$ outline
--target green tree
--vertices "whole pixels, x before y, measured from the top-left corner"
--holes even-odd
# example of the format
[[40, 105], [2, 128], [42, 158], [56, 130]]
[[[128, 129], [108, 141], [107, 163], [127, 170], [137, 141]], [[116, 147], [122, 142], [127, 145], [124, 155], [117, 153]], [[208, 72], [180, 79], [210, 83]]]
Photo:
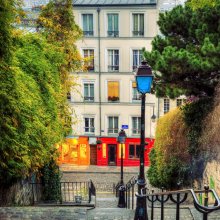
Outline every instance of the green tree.
[[62, 97], [65, 99], [60, 99], [60, 118], [63, 122], [64, 126], [68, 127], [71, 126], [71, 120], [65, 120], [70, 118], [70, 111], [68, 103], [66, 101], [66, 94], [73, 88], [77, 85], [74, 76], [69, 74], [82, 69], [82, 59], [78, 50], [75, 43], [82, 36], [82, 32], [78, 25], [76, 25], [74, 18], [73, 11], [72, 0], [52, 0], [46, 6], [42, 8], [40, 15], [37, 22], [40, 33], [45, 36], [49, 43], [57, 44], [62, 52], [65, 54], [65, 60], [60, 67], [60, 71], [62, 91]]
[[162, 35], [155, 37], [152, 43], [152, 51], [150, 52], [145, 51], [144, 55], [155, 71], [156, 78], [155, 83], [156, 94], [159, 96], [168, 96], [172, 98], [177, 97], [181, 94], [200, 96], [213, 96], [214, 91], [219, 79], [220, 74], [219, 70], [220, 66], [220, 35], [219, 26], [220, 2], [213, 7], [206, 6], [198, 10], [193, 11], [189, 6], [178, 6], [171, 11], [160, 14], [158, 23]]
[[195, 10], [196, 9], [202, 8], [208, 6], [215, 6], [218, 0], [188, 0], [187, 4]]

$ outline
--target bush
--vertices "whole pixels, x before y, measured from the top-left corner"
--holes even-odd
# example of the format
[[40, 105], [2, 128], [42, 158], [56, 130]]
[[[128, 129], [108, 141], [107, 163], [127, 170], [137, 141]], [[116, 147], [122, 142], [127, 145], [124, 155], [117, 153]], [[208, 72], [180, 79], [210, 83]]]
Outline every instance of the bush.
[[182, 111], [178, 108], [168, 113], [159, 119], [157, 126], [156, 133], [156, 138], [154, 146], [150, 154], [151, 165], [148, 171], [148, 177], [151, 184], [155, 187], [164, 187], [168, 189], [173, 189], [177, 188], [179, 183], [181, 183], [184, 185], [189, 185], [188, 171], [189, 173], [190, 156], [187, 149], [188, 143], [186, 136], [187, 132], [187, 128], [184, 122], [183, 117]]
[[61, 200], [61, 196], [60, 185], [61, 175], [59, 169], [59, 167], [53, 159], [50, 163], [44, 166], [41, 172], [42, 175], [41, 180], [42, 178], [43, 192], [43, 200], [46, 201], [59, 201]]

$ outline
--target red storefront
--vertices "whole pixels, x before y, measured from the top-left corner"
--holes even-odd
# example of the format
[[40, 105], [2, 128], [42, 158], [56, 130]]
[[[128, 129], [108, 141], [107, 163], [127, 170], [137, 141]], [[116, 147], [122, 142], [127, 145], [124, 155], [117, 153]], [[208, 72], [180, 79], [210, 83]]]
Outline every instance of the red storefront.
[[[97, 165], [102, 166], [120, 166], [121, 162], [121, 146], [123, 149], [123, 162], [124, 166], [139, 166], [139, 150], [140, 138], [126, 138], [126, 140], [125, 144], [120, 145], [122, 144], [117, 143], [116, 138], [117, 137], [100, 137], [97, 144]], [[150, 162], [149, 161], [149, 155], [150, 151], [153, 146], [154, 142], [154, 139], [146, 138], [146, 142], [149, 144], [145, 147], [145, 166], [149, 166]]]

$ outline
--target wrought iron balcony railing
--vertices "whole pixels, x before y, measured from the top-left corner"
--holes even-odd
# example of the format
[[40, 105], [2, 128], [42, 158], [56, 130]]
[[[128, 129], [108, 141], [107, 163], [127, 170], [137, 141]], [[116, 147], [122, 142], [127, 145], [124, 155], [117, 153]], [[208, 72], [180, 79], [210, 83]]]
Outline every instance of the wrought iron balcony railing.
[[108, 31], [108, 37], [118, 37], [119, 35], [119, 31]]
[[85, 96], [84, 99], [85, 102], [94, 102], [94, 97], [93, 96], [91, 97]]
[[118, 72], [119, 70], [119, 66], [117, 65], [108, 65], [108, 71], [111, 72]]
[[144, 36], [144, 31], [133, 31], [133, 36]]
[[135, 135], [140, 134], [140, 129], [132, 129], [132, 134]]
[[108, 134], [118, 134], [119, 129], [117, 128], [108, 128]]
[[86, 36], [93, 36], [94, 35], [94, 31], [83, 31], [83, 35]]
[[86, 133], [94, 134], [95, 130], [95, 128], [93, 127], [84, 127], [85, 134]]

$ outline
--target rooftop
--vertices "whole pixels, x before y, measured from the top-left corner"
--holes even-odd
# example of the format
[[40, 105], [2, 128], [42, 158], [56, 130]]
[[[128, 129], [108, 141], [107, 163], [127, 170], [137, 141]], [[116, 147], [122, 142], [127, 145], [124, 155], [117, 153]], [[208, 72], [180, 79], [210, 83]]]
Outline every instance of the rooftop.
[[133, 6], [137, 5], [136, 6], [152, 5], [156, 5], [157, 0], [73, 0], [73, 5], [76, 6], [131, 6], [131, 5]]

